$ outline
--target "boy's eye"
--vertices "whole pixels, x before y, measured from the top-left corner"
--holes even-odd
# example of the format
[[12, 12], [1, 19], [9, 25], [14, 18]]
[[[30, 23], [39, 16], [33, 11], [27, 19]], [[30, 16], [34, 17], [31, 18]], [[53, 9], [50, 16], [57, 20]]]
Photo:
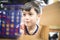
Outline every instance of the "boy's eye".
[[23, 14], [23, 16], [29, 15], [30, 16], [34, 15], [30, 13], [28, 14]]
[[23, 16], [26, 16], [26, 14], [23, 14]]
[[28, 14], [31, 16], [33, 14]]

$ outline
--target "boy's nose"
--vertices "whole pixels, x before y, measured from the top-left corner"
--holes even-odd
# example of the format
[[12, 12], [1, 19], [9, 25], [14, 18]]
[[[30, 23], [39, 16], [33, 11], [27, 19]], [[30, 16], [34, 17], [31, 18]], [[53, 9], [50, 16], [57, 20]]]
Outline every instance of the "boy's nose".
[[29, 16], [27, 14], [25, 18], [26, 18], [27, 21], [29, 18]]

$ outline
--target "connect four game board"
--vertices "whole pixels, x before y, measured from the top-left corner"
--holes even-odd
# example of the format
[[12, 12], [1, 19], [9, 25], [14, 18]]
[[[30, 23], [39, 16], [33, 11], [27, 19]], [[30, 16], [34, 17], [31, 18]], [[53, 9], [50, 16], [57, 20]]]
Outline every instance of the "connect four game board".
[[[14, 9], [13, 10], [11, 9], [4, 10], [0, 10], [0, 37], [4, 38], [2, 37], [7, 38], [15, 38], [19, 36], [20, 34], [20, 28], [21, 16], [21, 10], [18, 9], [18, 7], [14, 7], [18, 5], [13, 5], [15, 6], [11, 5], [6, 5], [10, 8], [12, 6], [13, 6], [13, 7]], [[17, 9], [15, 9], [15, 8], [16, 8]]]

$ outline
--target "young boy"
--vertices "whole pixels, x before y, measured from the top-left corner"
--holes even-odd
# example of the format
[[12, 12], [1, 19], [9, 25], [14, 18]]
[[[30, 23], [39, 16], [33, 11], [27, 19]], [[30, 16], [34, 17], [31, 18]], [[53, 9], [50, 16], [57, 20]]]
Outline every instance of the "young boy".
[[[40, 18], [39, 19], [40, 15], [40, 9], [39, 5], [38, 5], [34, 2], [29, 2], [25, 4], [22, 8], [22, 16], [24, 23], [25, 27], [24, 30], [24, 34], [33, 35], [35, 35], [37, 32], [39, 27], [37, 23], [37, 22]], [[23, 33], [22, 32], [22, 34], [23, 34]]]
[[[21, 39], [21, 36], [20, 36], [20, 40], [24, 39], [23, 40], [25, 40], [25, 39], [27, 40], [25, 37], [26, 37], [26, 36], [24, 36], [24, 35], [29, 35], [27, 37], [31, 36], [31, 37], [40, 38], [41, 29], [43, 28], [39, 24], [36, 23], [40, 20], [40, 12], [41, 12], [39, 5], [36, 4], [35, 2], [28, 2], [22, 7], [22, 19], [24, 24], [23, 27], [21, 25], [20, 31], [22, 36], [23, 35], [23, 38]], [[28, 40], [29, 40], [29, 39]]]

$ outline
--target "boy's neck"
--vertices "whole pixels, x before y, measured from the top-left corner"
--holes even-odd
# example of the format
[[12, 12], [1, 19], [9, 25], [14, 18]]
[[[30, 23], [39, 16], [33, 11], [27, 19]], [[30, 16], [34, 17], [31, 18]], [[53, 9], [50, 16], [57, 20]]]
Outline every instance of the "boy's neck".
[[28, 32], [31, 34], [33, 34], [35, 31], [37, 27], [35, 26], [37, 25], [31, 27], [27, 27]]

